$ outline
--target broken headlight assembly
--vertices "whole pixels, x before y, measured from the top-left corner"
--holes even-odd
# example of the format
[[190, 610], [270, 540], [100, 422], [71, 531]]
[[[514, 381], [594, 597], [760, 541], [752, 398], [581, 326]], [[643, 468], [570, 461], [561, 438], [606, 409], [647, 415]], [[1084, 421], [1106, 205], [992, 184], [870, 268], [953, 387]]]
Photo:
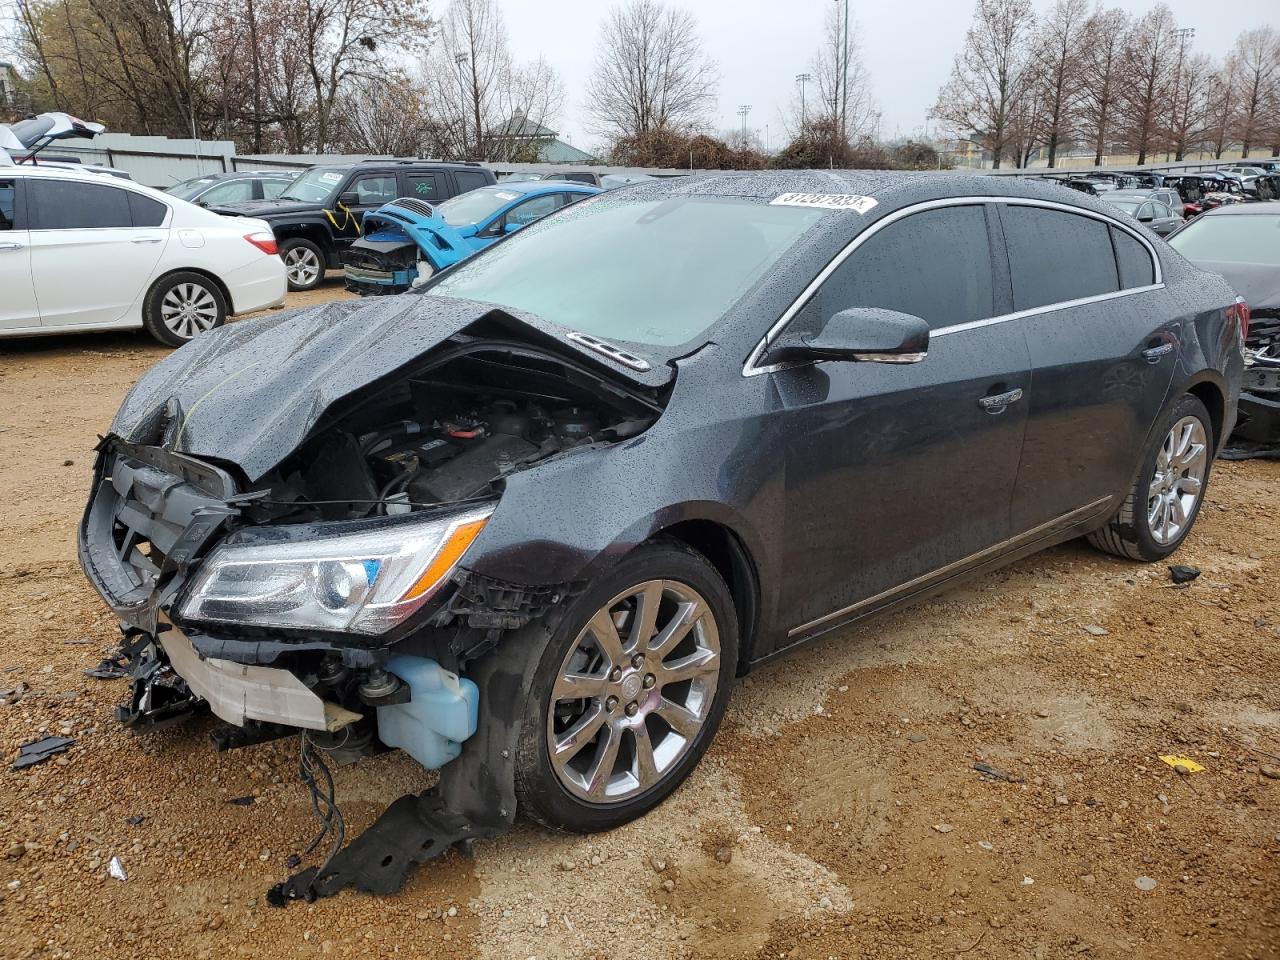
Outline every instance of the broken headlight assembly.
[[487, 505], [427, 518], [401, 518], [309, 525], [297, 528], [298, 537], [290, 537], [288, 527], [274, 527], [261, 534], [235, 538], [217, 547], [206, 559], [179, 606], [179, 619], [198, 623], [346, 632], [377, 636], [398, 625], [424, 605], [446, 579], [483, 528], [495, 505]]

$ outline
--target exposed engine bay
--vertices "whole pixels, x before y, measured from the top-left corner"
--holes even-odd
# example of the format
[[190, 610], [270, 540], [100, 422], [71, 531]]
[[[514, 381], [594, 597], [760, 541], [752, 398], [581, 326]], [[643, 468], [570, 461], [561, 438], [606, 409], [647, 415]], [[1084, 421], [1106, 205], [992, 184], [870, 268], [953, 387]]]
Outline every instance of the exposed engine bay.
[[1254, 312], [1251, 318], [1246, 343], [1246, 362], [1239, 405], [1239, 420], [1222, 456], [1228, 459], [1280, 458], [1280, 310], [1265, 309]]
[[351, 519], [382, 515], [389, 516], [496, 495], [507, 476], [545, 460], [629, 438], [648, 428], [662, 408], [653, 400], [602, 380], [576, 365], [522, 346], [487, 343], [456, 347], [449, 357], [353, 401], [265, 479], [276, 507], [295, 506], [277, 519]]

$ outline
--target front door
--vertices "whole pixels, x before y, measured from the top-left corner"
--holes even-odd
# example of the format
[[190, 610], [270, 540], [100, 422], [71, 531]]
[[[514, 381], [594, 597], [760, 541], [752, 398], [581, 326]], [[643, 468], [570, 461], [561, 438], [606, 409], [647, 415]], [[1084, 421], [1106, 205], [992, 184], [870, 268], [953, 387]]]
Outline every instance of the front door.
[[1000, 209], [1008, 251], [1016, 310], [1033, 312], [1021, 319], [1030, 349], [1034, 386], [1027, 405], [1028, 424], [1013, 506], [1014, 534], [1095, 505], [1130, 487], [1150, 429], [1165, 401], [1181, 348], [1176, 319], [1178, 309], [1166, 302], [1167, 292], [1154, 288], [1157, 267], [1147, 246], [1131, 232], [1100, 218], [1032, 205], [1007, 205]]
[[18, 213], [18, 179], [0, 177], [0, 292], [0, 330], [39, 326], [40, 322], [31, 274], [30, 243], [29, 235]]
[[892, 223], [870, 237], [835, 271], [795, 319], [800, 329], [818, 330], [834, 312], [856, 306], [884, 307], [924, 318], [933, 330], [927, 356], [917, 363], [829, 362], [770, 373], [785, 414], [779, 420], [787, 449], [784, 583], [779, 605], [795, 639], [841, 623], [851, 605], [870, 607], [917, 581], [1002, 543], [1010, 534], [1010, 505], [1021, 448], [1029, 384], [1029, 358], [1021, 327], [1016, 321], [981, 322], [1007, 312], [1007, 274], [991, 253], [991, 233], [983, 203], [926, 210]]

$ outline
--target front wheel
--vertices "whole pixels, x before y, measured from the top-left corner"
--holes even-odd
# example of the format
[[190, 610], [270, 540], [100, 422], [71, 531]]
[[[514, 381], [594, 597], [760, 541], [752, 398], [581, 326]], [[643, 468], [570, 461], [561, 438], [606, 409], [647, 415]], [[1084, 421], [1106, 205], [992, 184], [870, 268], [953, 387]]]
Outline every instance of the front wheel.
[[1151, 562], [1162, 560], [1172, 554], [1187, 536], [1198, 515], [1211, 470], [1214, 441], [1212, 425], [1207, 409], [1197, 397], [1187, 394], [1167, 414], [1139, 473], [1133, 488], [1106, 526], [1089, 536], [1090, 542], [1099, 549], [1126, 558]]
[[536, 668], [516, 758], [516, 789], [521, 808], [540, 823], [582, 833], [618, 827], [655, 807], [685, 779], [704, 754], [722, 718], [736, 668], [739, 631], [732, 600], [722, 578], [702, 556], [676, 543], [653, 543], [640, 547], [578, 597], [552, 636]]

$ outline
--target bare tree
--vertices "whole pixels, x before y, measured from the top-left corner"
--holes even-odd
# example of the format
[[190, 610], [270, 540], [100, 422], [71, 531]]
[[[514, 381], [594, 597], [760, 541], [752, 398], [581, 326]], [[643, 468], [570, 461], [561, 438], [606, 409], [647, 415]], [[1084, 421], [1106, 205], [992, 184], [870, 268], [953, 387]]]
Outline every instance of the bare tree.
[[993, 155], [993, 166], [999, 169], [1002, 157], [1010, 147], [1010, 122], [1016, 100], [1025, 93], [1025, 72], [1029, 57], [1028, 40], [1034, 20], [1030, 0], [978, 0], [973, 20], [962, 49], [956, 56], [950, 78], [940, 91], [932, 115], [953, 127], [958, 134], [977, 133]]
[[1081, 136], [1094, 147], [1094, 166], [1100, 166], [1104, 159], [1119, 96], [1119, 77], [1125, 41], [1130, 29], [1129, 18], [1121, 9], [1096, 10], [1086, 23], [1082, 44], [1082, 79], [1080, 113]]
[[626, 5], [611, 9], [599, 40], [595, 67], [585, 89], [597, 131], [616, 140], [659, 130], [688, 130], [699, 126], [716, 100], [718, 73], [714, 62], [704, 53], [694, 17], [688, 12], [667, 7], [656, 0], [632, 0]]
[[399, 71], [392, 71], [384, 76], [359, 79], [350, 86], [344, 98], [344, 109], [338, 123], [337, 142], [344, 152], [378, 154], [394, 156], [417, 156], [430, 137], [431, 119], [427, 110], [428, 100], [424, 84]]
[[1033, 42], [1032, 79], [1033, 95], [1038, 102], [1036, 110], [1040, 115], [1049, 168], [1055, 167], [1059, 149], [1073, 141], [1083, 85], [1082, 66], [1082, 52], [1089, 12], [1087, 0], [1058, 0], [1037, 26]]
[[1136, 153], [1138, 165], [1146, 163], [1148, 155], [1163, 147], [1161, 123], [1170, 95], [1176, 23], [1168, 7], [1159, 3], [1135, 24], [1127, 36], [1120, 74], [1121, 88], [1120, 102], [1122, 123], [1118, 128], [1127, 147]]
[[1206, 110], [1211, 82], [1215, 75], [1214, 65], [1207, 55], [1198, 54], [1184, 59], [1177, 69], [1171, 91], [1171, 99], [1164, 137], [1172, 150], [1174, 161], [1182, 161], [1191, 147], [1204, 142], [1209, 132], [1209, 120]]
[[1280, 35], [1271, 25], [1242, 31], [1231, 54], [1238, 82], [1234, 129], [1235, 138], [1241, 143], [1241, 156], [1247, 159], [1253, 146], [1275, 143], [1277, 127], [1280, 123], [1277, 113], [1280, 109]]
[[825, 42], [812, 61], [811, 68], [817, 87], [817, 101], [812, 112], [813, 117], [831, 119], [827, 129], [834, 130], [847, 144], [873, 135], [877, 105], [872, 96], [868, 71], [863, 60], [857, 36], [859, 29], [856, 23], [852, 25], [852, 36], [846, 40], [839, 8], [835, 7], [828, 11], [825, 27]]
[[1238, 84], [1235, 63], [1230, 59], [1209, 80], [1205, 91], [1203, 112], [1207, 119], [1205, 137], [1215, 159], [1221, 159], [1230, 141], [1234, 119], [1233, 114]]

